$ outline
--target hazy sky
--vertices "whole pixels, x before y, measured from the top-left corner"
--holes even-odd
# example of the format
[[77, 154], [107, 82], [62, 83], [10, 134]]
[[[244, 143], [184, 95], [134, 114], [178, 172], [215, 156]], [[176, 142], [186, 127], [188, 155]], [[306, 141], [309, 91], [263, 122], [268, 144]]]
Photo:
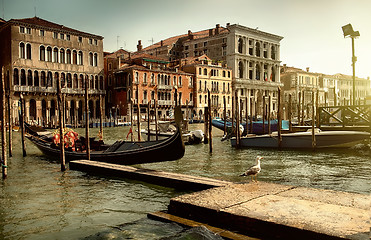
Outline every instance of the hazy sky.
[[371, 76], [371, 0], [281, 0], [184, 0], [180, 1], [176, 0], [0, 0], [1, 16], [4, 20], [34, 17], [36, 8], [36, 15], [41, 18], [79, 30], [103, 36], [104, 40], [104, 50], [111, 52], [121, 47], [134, 52], [139, 39], [145, 47], [150, 45], [152, 37], [155, 43], [169, 37], [185, 33], [189, 30], [194, 32], [215, 27], [216, 23], [225, 27], [227, 23], [238, 24], [282, 36], [280, 56], [282, 63], [304, 69], [310, 66], [310, 71], [328, 74], [342, 73], [352, 75], [351, 58], [351, 38], [343, 38], [342, 26], [351, 23], [354, 29], [359, 31], [361, 36], [355, 40], [355, 51], [358, 58], [356, 66], [356, 75], [360, 77]]

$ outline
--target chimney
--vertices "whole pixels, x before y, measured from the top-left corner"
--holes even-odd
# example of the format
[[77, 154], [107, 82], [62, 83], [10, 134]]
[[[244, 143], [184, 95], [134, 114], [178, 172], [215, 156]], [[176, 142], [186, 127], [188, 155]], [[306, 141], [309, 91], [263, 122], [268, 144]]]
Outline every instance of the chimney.
[[309, 72], [309, 67], [308, 68], [307, 66], [306, 71]]
[[161, 46], [163, 46], [163, 40], [161, 40]]
[[213, 34], [213, 29], [209, 29], [209, 36], [212, 36]]
[[216, 24], [215, 35], [219, 34], [220, 30], [220, 24]]
[[226, 26], [229, 27], [230, 25], [230, 23], [227, 23]]
[[142, 47], [141, 40], [138, 40], [137, 51], [141, 51], [142, 49]]
[[192, 30], [188, 30], [188, 38], [191, 40], [195, 39], [194, 38], [194, 36], [192, 32], [190, 31]]

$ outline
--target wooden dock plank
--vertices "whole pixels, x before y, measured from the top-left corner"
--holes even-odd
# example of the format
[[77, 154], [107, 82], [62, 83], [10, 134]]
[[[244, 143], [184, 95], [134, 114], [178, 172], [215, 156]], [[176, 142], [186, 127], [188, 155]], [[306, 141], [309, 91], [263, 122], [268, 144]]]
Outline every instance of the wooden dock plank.
[[224, 186], [232, 183], [230, 182], [202, 177], [193, 176], [175, 173], [166, 172], [155, 170], [139, 168], [131, 167], [133, 166], [119, 165], [103, 162], [84, 160], [77, 160], [69, 162], [69, 166], [71, 170], [77, 170], [87, 172], [91, 174], [98, 174], [114, 176], [146, 182], [162, 186], [170, 187], [178, 189], [189, 190], [202, 190], [210, 188]]
[[370, 218], [370, 210], [369, 206], [371, 199], [365, 195], [295, 187], [259, 182], [258, 183], [240, 184], [230, 185], [184, 195], [171, 199], [168, 209], [169, 214], [191, 219], [218, 227], [224, 228], [254, 237], [267, 238], [312, 239], [368, 239], [371, 225]]

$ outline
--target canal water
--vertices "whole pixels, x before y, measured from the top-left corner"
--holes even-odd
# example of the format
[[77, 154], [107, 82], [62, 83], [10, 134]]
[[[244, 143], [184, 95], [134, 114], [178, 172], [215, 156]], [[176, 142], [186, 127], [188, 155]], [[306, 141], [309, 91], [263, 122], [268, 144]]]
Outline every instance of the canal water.
[[[8, 160], [8, 178], [4, 181], [0, 179], [0, 239], [221, 239], [202, 228], [186, 229], [174, 224], [151, 220], [146, 217], [147, 213], [166, 209], [171, 198], [185, 193], [176, 190], [141, 182], [109, 177], [88, 175], [82, 172], [68, 170], [62, 173], [56, 159], [48, 159], [27, 140], [27, 157], [22, 157], [19, 131], [14, 133], [14, 156]], [[201, 145], [186, 146], [185, 156], [179, 160], [170, 162], [143, 164], [138, 167], [161, 170], [238, 182], [248, 182], [249, 178], [239, 177], [241, 173], [253, 164], [256, 156], [260, 155], [264, 157], [261, 163], [262, 170], [257, 180], [261, 181], [366, 194], [371, 193], [371, 152], [367, 146], [344, 150], [296, 151], [247, 149], [237, 150], [232, 148], [228, 141], [221, 142], [222, 132], [213, 128], [213, 153], [210, 155], [208, 145]], [[104, 128], [105, 142], [112, 143], [116, 140], [125, 138], [130, 127]], [[203, 125], [190, 125], [190, 129], [203, 129]], [[91, 129], [91, 136], [97, 136], [98, 129]], [[78, 129], [79, 134], [84, 135], [84, 129]]]

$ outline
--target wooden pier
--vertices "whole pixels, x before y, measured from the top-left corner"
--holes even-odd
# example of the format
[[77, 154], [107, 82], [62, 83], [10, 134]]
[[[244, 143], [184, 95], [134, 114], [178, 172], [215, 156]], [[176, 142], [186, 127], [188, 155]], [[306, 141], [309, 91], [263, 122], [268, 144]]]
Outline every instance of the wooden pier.
[[133, 167], [86, 160], [70, 161], [70, 169], [84, 171], [88, 173], [122, 177], [178, 189], [197, 190], [201, 191], [176, 197], [170, 200], [167, 212], [149, 213], [149, 217], [166, 221], [171, 221], [183, 225], [192, 227], [197, 226], [204, 226], [228, 239], [251, 239], [255, 238], [264, 239], [369, 239], [371, 221], [370, 217], [371, 201], [370, 196], [359, 194], [291, 186], [263, 182], [241, 183], [235, 183], [207, 178]]
[[232, 183], [230, 182], [207, 178], [167, 172], [160, 171], [140, 168], [136, 168], [131, 166], [120, 165], [107, 163], [103, 162], [84, 160], [77, 160], [69, 162], [69, 166], [71, 170], [77, 170], [86, 172], [94, 174], [99, 174], [120, 177], [129, 179], [142, 181], [162, 186], [185, 190], [194, 190], [192, 191], [202, 190], [210, 188], [224, 186]]

